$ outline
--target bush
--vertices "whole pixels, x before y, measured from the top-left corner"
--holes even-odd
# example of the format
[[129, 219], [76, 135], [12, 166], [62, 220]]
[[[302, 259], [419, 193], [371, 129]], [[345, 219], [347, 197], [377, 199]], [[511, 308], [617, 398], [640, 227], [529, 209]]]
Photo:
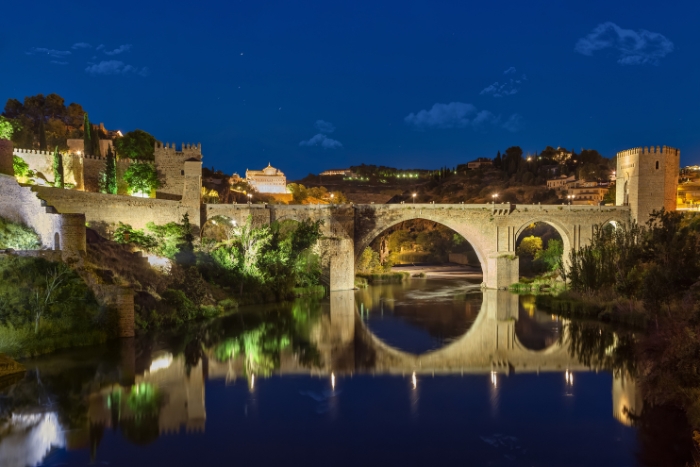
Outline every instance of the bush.
[[38, 236], [34, 230], [21, 224], [15, 223], [0, 217], [0, 249], [31, 250], [39, 249], [41, 245]]

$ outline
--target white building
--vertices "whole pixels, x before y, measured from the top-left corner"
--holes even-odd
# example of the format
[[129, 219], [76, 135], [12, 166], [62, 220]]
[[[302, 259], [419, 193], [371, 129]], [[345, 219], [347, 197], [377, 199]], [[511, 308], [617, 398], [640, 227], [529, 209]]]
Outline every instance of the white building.
[[260, 193], [265, 193], [282, 194], [287, 193], [286, 180], [284, 173], [268, 164], [268, 166], [262, 170], [246, 170], [246, 180], [250, 186]]

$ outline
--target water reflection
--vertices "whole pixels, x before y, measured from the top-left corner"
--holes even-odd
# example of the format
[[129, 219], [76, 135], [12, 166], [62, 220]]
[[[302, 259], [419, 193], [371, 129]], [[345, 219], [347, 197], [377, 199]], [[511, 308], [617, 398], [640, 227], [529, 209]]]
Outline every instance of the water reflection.
[[[505, 409], [511, 376], [521, 374], [552, 374], [569, 397], [590, 371], [609, 371], [614, 375], [602, 397], [612, 402], [612, 415], [620, 427], [645, 425], [642, 397], [634, 383], [633, 334], [614, 332], [596, 325], [558, 320], [537, 310], [532, 299], [495, 291], [475, 291], [466, 284], [436, 284], [414, 288], [378, 287], [358, 292], [335, 293], [326, 301], [298, 301], [292, 304], [268, 307], [264, 312], [244, 313], [192, 328], [185, 334], [160, 336], [156, 339], [122, 340], [118, 345], [86, 351], [78, 350], [25, 362], [29, 369], [26, 378], [5, 391], [1, 408], [7, 418], [0, 429], [0, 465], [37, 465], [50, 448], [90, 449], [93, 460], [98, 458], [106, 433], [117, 431], [131, 444], [150, 445], [163, 435], [208, 433], [208, 413], [216, 413], [221, 397], [206, 405], [211, 382], [237, 388], [240, 382], [248, 395], [240, 413], [258, 419], [258, 400], [271, 403], [266, 387], [278, 377], [299, 375], [323, 379], [322, 389], [299, 389], [297, 395], [315, 404], [315, 414], [340, 421], [342, 393], [356, 375], [393, 375], [401, 380], [403, 410], [414, 420], [429, 412], [421, 398], [425, 387], [437, 375], [477, 375], [488, 388], [490, 420], [503, 420], [513, 416], [513, 408]], [[442, 345], [421, 349], [399, 347], [401, 329], [377, 335], [367, 314], [383, 313], [398, 317], [416, 330], [439, 338]], [[461, 334], [451, 333], [446, 325], [452, 317], [461, 328]], [[29, 429], [25, 413], [40, 413]], [[372, 394], [365, 394], [361, 400], [372, 400]]]

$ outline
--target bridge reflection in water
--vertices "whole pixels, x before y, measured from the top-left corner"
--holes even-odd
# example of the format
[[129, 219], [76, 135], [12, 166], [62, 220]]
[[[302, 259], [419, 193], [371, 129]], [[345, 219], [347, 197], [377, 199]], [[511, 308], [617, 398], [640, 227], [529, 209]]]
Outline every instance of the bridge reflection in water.
[[[535, 351], [524, 344], [532, 335], [524, 335], [519, 325], [533, 311], [520, 307], [519, 296], [502, 291], [485, 290], [480, 310], [471, 326], [465, 334], [442, 348], [417, 355], [406, 352], [386, 344], [372, 333], [361, 318], [354, 292], [333, 292], [320, 317], [308, 327], [308, 338], [316, 352], [312, 359], [291, 345], [282, 345], [277, 355], [271, 358], [257, 353], [254, 335], [238, 347], [232, 346], [229, 351], [224, 343], [208, 349], [195, 365], [188, 365], [184, 354], [174, 357], [168, 352], [155, 353], [148, 369], [133, 378], [131, 387], [119, 385], [105, 387], [91, 395], [88, 416], [91, 426], [113, 427], [140, 416], [138, 412], [150, 403], [159, 405], [151, 436], [181, 431], [197, 432], [205, 430], [206, 414], [205, 380], [225, 380], [228, 384], [244, 378], [253, 394], [266, 377], [274, 375], [309, 375], [328, 379], [331, 391], [341, 385], [343, 378], [355, 374], [394, 375], [406, 378], [408, 387], [419, 388], [421, 376], [459, 374], [484, 375], [492, 383], [492, 412], [497, 412], [497, 393], [503, 377], [510, 374], [552, 372], [560, 372], [567, 391], [573, 391], [576, 373], [592, 370], [569, 353], [566, 321], [561, 322], [561, 338], [547, 341], [549, 345]], [[626, 426], [631, 424], [630, 414], [641, 413], [641, 398], [632, 379], [623, 372], [613, 376], [612, 396], [614, 417]], [[126, 341], [122, 367], [135, 367]], [[154, 393], [158, 393], [157, 402], [148, 400]], [[141, 392], [144, 400], [137, 402]]]

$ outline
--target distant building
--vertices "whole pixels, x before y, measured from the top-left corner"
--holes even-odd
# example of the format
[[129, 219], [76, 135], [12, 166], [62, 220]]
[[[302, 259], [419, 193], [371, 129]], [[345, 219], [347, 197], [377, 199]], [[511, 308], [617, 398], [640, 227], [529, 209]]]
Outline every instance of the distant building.
[[477, 169], [483, 167], [492, 166], [493, 164], [492, 160], [487, 158], [480, 157], [473, 161], [469, 162], [468, 161], [467, 168], [470, 170]]
[[[91, 124], [91, 129], [94, 135], [100, 135], [101, 137], [99, 141], [101, 157], [105, 157], [109, 148], [113, 148], [113, 141], [118, 138], [123, 136], [122, 132], [118, 130], [107, 130], [103, 123], [98, 124]], [[72, 138], [67, 140], [68, 150], [70, 154], [84, 154], [84, 142], [83, 138]]]
[[602, 184], [596, 181], [577, 181], [567, 185], [567, 196], [572, 196], [571, 201], [573, 205], [600, 205], [609, 189], [609, 183]]
[[348, 176], [352, 176], [353, 172], [349, 169], [331, 169], [324, 171], [319, 174], [321, 176], [332, 176], [337, 175]]
[[553, 189], [557, 191], [562, 191], [566, 190], [567, 184], [577, 181], [575, 175], [565, 176], [567, 175], [561, 175], [560, 177], [553, 179], [547, 180], [547, 189]]
[[286, 180], [284, 173], [268, 164], [268, 166], [262, 170], [257, 171], [253, 170], [246, 170], [246, 180], [250, 186], [260, 193], [282, 194], [287, 193]]
[[554, 155], [554, 160], [555, 160], [560, 163], [564, 162], [572, 158], [573, 153], [569, 152], [564, 149], [560, 147], [557, 147], [557, 149]]

